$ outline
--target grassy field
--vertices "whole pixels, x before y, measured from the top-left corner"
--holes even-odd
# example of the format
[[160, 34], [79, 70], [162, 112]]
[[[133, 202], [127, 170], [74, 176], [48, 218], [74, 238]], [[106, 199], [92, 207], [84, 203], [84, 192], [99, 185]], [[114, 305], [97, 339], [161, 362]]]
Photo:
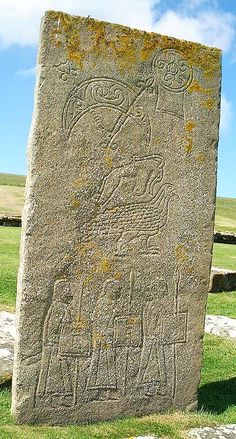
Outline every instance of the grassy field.
[[215, 226], [215, 230], [219, 231], [223, 231], [236, 232], [236, 199], [234, 198], [225, 198], [217, 197], [216, 211]]
[[16, 288], [16, 284], [17, 274], [19, 262], [19, 248], [21, 228], [17, 227], [0, 227], [0, 309], [7, 309], [9, 310], [14, 309], [15, 305]]
[[12, 174], [0, 173], [0, 185], [12, 186], [16, 186], [23, 187], [25, 186], [26, 177], [25, 176]]
[[0, 185], [0, 214], [9, 215], [9, 216], [13, 215], [21, 215], [24, 201], [24, 187], [16, 186], [10, 186]]
[[236, 245], [228, 244], [221, 244], [215, 243], [214, 246], [213, 258], [212, 265], [217, 267], [221, 267], [229, 269], [236, 270]]

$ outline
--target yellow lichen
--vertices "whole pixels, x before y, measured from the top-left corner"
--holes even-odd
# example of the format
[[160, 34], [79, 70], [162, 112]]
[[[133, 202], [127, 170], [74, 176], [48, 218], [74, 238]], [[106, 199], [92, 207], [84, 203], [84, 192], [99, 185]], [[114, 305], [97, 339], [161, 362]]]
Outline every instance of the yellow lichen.
[[107, 257], [103, 257], [100, 263], [99, 267], [102, 273], [109, 273], [111, 270], [111, 263]]
[[115, 272], [114, 275], [114, 279], [116, 280], [120, 280], [122, 276], [121, 272]]
[[[63, 13], [50, 11], [48, 14], [49, 18], [55, 22], [55, 28], [52, 32], [52, 39], [57, 47], [64, 45], [66, 46], [68, 59], [75, 61], [81, 67], [83, 67], [84, 61], [87, 60], [91, 53], [103, 54], [103, 57], [112, 59], [116, 62], [118, 67], [122, 69], [130, 67], [137, 62], [145, 62], [153, 56], [157, 49], [174, 49], [182, 52], [190, 65], [201, 68], [205, 77], [212, 77], [219, 72], [219, 63], [221, 52], [215, 48], [211, 48], [195, 43], [153, 33], [149, 33], [122, 26], [99, 21], [89, 18], [74, 17]], [[89, 32], [91, 41], [87, 46], [82, 44], [80, 40], [80, 29], [86, 24]], [[116, 35], [112, 34], [111, 30], [111, 26], [116, 28]], [[197, 91], [196, 82], [191, 91]]]
[[71, 202], [70, 206], [73, 208], [79, 208], [80, 206], [80, 202], [76, 196], [75, 196]]
[[73, 183], [73, 187], [78, 188], [76, 189], [80, 189], [84, 187], [88, 184], [84, 177], [82, 176], [79, 177], [75, 179], [74, 179]]
[[202, 105], [205, 109], [210, 110], [214, 109], [215, 106], [216, 108], [216, 101], [212, 99], [209, 98], [209, 99], [204, 100], [202, 104]]
[[73, 327], [74, 325], [74, 329], [75, 329], [79, 332], [80, 330], [85, 329], [88, 327], [88, 323], [87, 319], [82, 315], [80, 313], [77, 317], [76, 322], [75, 320]]
[[133, 316], [132, 316], [128, 318], [127, 323], [129, 326], [133, 326], [133, 325], [137, 324], [138, 318], [139, 317]]
[[188, 260], [188, 251], [187, 247], [183, 244], [177, 244], [175, 248], [175, 252], [177, 263], [178, 263], [182, 264], [187, 262]]
[[108, 170], [111, 170], [113, 166], [113, 150], [112, 152], [111, 148], [107, 147], [105, 152], [104, 159], [105, 165]]
[[194, 93], [192, 92], [200, 93], [208, 95], [211, 95], [213, 91], [212, 89], [202, 87], [199, 83], [199, 82], [194, 79], [191, 84], [187, 89], [189, 93]]
[[199, 153], [196, 157], [196, 159], [199, 164], [203, 164], [204, 163], [206, 159], [206, 155], [205, 154], [201, 152], [202, 153]]
[[190, 154], [192, 152], [193, 146], [193, 141], [191, 136], [186, 135], [186, 136], [181, 139], [184, 141], [184, 147], [187, 153]]
[[185, 126], [186, 131], [190, 133], [191, 133], [196, 126], [196, 125], [194, 121], [188, 121]]

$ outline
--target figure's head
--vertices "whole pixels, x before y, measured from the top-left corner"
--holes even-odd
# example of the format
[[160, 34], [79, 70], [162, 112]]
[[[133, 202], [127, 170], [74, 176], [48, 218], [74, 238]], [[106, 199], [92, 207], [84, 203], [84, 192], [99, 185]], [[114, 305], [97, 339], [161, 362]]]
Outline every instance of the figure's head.
[[161, 278], [158, 278], [156, 279], [148, 285], [147, 292], [147, 300], [150, 301], [157, 298], [160, 298], [166, 295], [167, 291], [167, 283], [165, 279]]

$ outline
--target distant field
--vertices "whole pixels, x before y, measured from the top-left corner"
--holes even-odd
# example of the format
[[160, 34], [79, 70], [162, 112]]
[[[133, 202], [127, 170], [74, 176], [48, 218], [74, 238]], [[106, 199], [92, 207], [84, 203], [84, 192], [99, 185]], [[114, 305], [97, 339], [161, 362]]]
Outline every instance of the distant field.
[[[24, 199], [24, 188], [26, 177], [24, 176], [9, 174], [4, 174], [0, 173], [0, 214], [20, 215], [23, 207]], [[236, 198], [226, 198], [218, 197], [216, 207], [215, 230], [219, 231], [223, 231], [236, 232]]]
[[23, 187], [25, 186], [26, 176], [12, 174], [0, 173], [0, 185], [13, 186], [18, 186]]
[[215, 226], [215, 230], [220, 231], [227, 231], [236, 232], [236, 198], [227, 198], [217, 197], [216, 213]]
[[18, 186], [12, 186], [0, 185], [0, 214], [5, 214], [10, 216], [13, 215], [21, 215], [24, 202], [24, 187]]
[[0, 214], [13, 215], [21, 215], [22, 210], [24, 202], [24, 189], [26, 178], [25, 176], [12, 174], [0, 173]]

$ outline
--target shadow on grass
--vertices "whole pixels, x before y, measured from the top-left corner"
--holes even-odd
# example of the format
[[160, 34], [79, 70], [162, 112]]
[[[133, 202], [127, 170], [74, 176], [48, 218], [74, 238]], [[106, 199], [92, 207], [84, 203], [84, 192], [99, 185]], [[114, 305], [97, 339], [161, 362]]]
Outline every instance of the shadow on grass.
[[209, 411], [216, 414], [220, 414], [224, 412], [228, 407], [236, 405], [236, 377], [226, 380], [224, 380], [206, 384], [200, 387], [198, 394], [198, 406], [199, 410], [204, 409], [205, 411]]

